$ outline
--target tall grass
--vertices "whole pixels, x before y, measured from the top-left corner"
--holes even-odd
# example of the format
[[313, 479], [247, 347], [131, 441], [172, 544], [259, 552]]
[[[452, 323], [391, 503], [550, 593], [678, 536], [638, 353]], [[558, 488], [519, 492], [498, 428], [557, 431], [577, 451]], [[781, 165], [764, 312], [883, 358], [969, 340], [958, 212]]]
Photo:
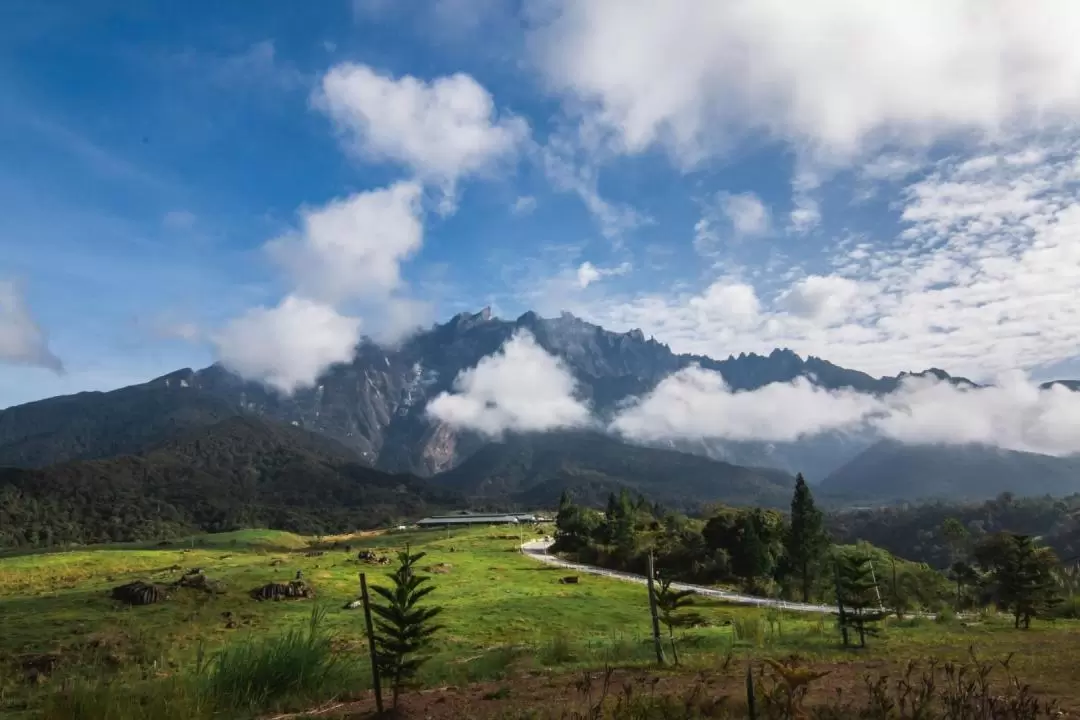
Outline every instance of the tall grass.
[[[205, 674], [203, 685], [206, 695], [218, 711], [274, 707], [286, 701], [301, 701], [324, 697], [337, 691], [366, 689], [368, 681], [359, 679], [362, 673], [359, 663], [346, 661], [333, 651], [331, 636], [320, 628], [325, 618], [325, 610], [317, 606], [312, 609], [307, 628], [293, 630], [270, 640], [245, 642], [227, 646], [212, 660]], [[363, 687], [348, 687], [363, 682]]]

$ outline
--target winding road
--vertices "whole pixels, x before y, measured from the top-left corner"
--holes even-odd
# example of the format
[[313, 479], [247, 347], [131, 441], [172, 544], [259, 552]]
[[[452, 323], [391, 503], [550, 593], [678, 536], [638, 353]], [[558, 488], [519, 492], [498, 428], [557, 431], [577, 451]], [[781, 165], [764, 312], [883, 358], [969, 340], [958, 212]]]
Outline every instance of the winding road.
[[[822, 605], [793, 602], [736, 593], [705, 586], [673, 582], [671, 588], [679, 590], [690, 590], [698, 594], [732, 603], [770, 607], [796, 612], [832, 614], [836, 613], [836, 607], [831, 605]], [[525, 542], [521, 547], [524, 554], [540, 562], [584, 573], [606, 576], [625, 581], [645, 584], [648, 580], [643, 576], [567, 561], [548, 552], [552, 542], [543, 540]]]

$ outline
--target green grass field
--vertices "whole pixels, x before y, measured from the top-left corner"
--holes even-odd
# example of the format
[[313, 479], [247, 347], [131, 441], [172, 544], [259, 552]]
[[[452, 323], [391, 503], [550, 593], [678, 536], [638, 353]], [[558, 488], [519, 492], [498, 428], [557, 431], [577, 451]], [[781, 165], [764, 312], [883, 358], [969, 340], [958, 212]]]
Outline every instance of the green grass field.
[[[434, 657], [423, 672], [426, 683], [461, 683], [504, 675], [512, 668], [548, 668], [558, 671], [605, 664], [646, 665], [651, 657], [647, 595], [640, 585], [585, 575], [576, 586], [557, 582], [567, 571], [545, 566], [518, 553], [518, 532], [496, 528], [401, 533], [332, 539], [352, 550], [330, 549], [333, 542], [262, 530], [197, 537], [163, 546], [114, 546], [0, 557], [0, 716], [29, 716], [74, 675], [110, 675], [132, 684], [182, 676], [194, 669], [198, 656], [212, 657], [220, 648], [305, 627], [314, 602], [326, 609], [325, 626], [343, 657], [355, 660], [350, 681], [359, 693], [367, 689], [362, 611], [342, 609], [358, 592], [358, 572], [368, 572], [369, 582], [380, 583], [387, 568], [359, 563], [355, 552], [362, 547], [391, 552], [408, 544], [427, 553], [421, 566], [444, 566], [432, 576], [437, 589], [430, 599], [444, 607]], [[714, 666], [730, 655], [798, 654], [843, 663], [882, 659], [895, 664], [910, 658], [965, 656], [972, 645], [986, 658], [1017, 652], [1012, 668], [1041, 691], [1067, 697], [1080, 689], [1080, 623], [1037, 621], [1031, 631], [1014, 631], [1007, 619], [991, 616], [965, 622], [892, 621], [866, 651], [841, 651], [830, 619], [700, 601], [697, 608], [709, 626], [685, 632], [679, 651], [688, 667]], [[110, 588], [137, 579], [169, 582], [193, 566], [227, 585], [225, 594], [209, 595], [190, 589], [177, 589], [166, 603], [128, 608], [108, 598]], [[318, 599], [256, 603], [247, 592], [267, 582], [290, 580], [299, 569], [317, 591]], [[28, 684], [27, 673], [44, 655], [57, 665]], [[321, 556], [305, 555], [316, 547], [325, 550]]]

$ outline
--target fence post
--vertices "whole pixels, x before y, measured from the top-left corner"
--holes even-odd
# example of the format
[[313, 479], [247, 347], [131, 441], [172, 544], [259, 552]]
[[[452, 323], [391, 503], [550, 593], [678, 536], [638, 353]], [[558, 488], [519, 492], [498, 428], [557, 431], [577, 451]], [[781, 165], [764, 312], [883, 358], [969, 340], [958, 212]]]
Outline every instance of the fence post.
[[665, 660], [660, 632], [660, 627], [654, 588], [654, 562], [652, 550], [651, 549], [648, 556], [647, 569], [647, 584], [651, 617], [653, 638], [657, 661], [661, 665], [665, 665]]
[[361, 597], [363, 605], [372, 668], [373, 688], [375, 696], [377, 710], [380, 715], [384, 712], [377, 658], [373, 625], [370, 609], [370, 605], [365, 573], [360, 573]]

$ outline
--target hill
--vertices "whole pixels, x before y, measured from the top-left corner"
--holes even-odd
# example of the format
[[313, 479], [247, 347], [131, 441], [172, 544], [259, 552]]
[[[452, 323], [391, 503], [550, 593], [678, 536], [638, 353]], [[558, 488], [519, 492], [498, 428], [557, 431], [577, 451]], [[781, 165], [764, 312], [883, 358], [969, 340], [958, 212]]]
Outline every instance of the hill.
[[553, 507], [565, 489], [581, 504], [602, 505], [610, 493], [626, 488], [670, 507], [692, 508], [715, 502], [742, 505], [786, 506], [790, 501], [793, 477], [780, 470], [742, 467], [677, 451], [629, 445], [597, 433], [561, 432], [510, 436], [501, 442], [486, 445], [455, 468], [433, 478], [433, 484], [459, 492], [479, 503]]
[[1004, 491], [1030, 496], [1045, 495], [1062, 496], [1080, 492], [1080, 458], [1070, 457], [1065, 458], [979, 446], [905, 445], [889, 441], [880, 441], [825, 478], [820, 486], [821, 492], [837, 503], [883, 502], [937, 499], [978, 501], [992, 498]]
[[312, 534], [337, 532], [381, 525], [458, 504], [458, 498], [413, 476], [387, 474], [356, 463], [352, 451], [316, 434], [250, 417], [233, 417], [219, 423], [175, 436], [144, 453], [98, 460], [69, 462], [38, 469], [0, 468], [0, 545], [12, 547], [157, 539], [200, 531], [215, 532], [245, 527], [265, 527]]

